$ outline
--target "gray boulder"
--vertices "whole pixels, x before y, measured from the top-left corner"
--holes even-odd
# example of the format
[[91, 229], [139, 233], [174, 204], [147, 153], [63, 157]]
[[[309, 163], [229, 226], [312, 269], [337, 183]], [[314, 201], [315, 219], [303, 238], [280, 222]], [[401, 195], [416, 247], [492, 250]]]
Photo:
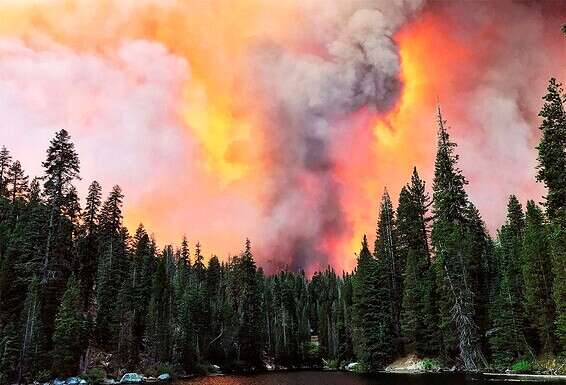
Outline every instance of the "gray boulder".
[[68, 377], [65, 381], [65, 385], [79, 385], [81, 381], [82, 380], [78, 377]]
[[127, 373], [125, 374], [124, 374], [120, 381], [121, 384], [139, 384], [143, 382], [143, 378], [140, 374], [136, 373]]

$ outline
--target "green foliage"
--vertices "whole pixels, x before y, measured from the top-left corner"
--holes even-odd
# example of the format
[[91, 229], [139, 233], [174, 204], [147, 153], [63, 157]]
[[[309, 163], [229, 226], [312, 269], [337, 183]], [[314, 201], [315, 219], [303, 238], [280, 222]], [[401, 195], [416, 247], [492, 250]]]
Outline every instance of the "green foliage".
[[523, 275], [521, 271], [521, 264], [525, 267], [525, 263], [521, 261], [522, 243], [525, 222], [522, 209], [516, 197], [511, 196], [508, 205], [507, 223], [499, 231], [499, 241], [497, 246], [498, 260], [497, 270], [498, 274], [497, 285], [494, 289], [494, 299], [491, 310], [492, 325], [493, 329], [490, 332], [489, 342], [494, 360], [498, 365], [508, 365], [515, 360], [530, 351], [525, 335], [524, 298], [523, 300], [524, 284]]
[[512, 364], [511, 369], [513, 372], [520, 373], [531, 373], [535, 370], [536, 366], [536, 363], [529, 359], [523, 358]]
[[377, 289], [377, 304], [380, 320], [377, 326], [379, 331], [373, 330], [379, 334], [379, 343], [382, 357], [378, 359], [379, 365], [383, 365], [393, 358], [395, 354], [401, 350], [401, 327], [400, 322], [402, 293], [403, 293], [402, 281], [406, 262], [403, 254], [398, 252], [398, 236], [396, 220], [392, 203], [387, 190], [385, 190], [381, 202], [377, 228], [374, 255], [377, 261], [376, 266], [375, 276], [379, 283]]
[[555, 331], [559, 345], [558, 349], [561, 353], [566, 354], [566, 216], [560, 218], [560, 221], [556, 221], [551, 226], [550, 242], [552, 261], [552, 267], [553, 277], [552, 296], [554, 300], [556, 317], [555, 320]]
[[331, 360], [333, 359], [326, 361], [326, 363], [325, 367], [329, 368], [327, 369], [331, 369], [335, 370], [340, 369], [340, 361], [338, 360]]
[[497, 366], [508, 366], [526, 351], [526, 343], [521, 329], [517, 323], [517, 316], [512, 305], [512, 297], [507, 276], [503, 275], [500, 282], [493, 307], [493, 328], [490, 332], [489, 341], [494, 362]]
[[[318, 343], [310, 342], [311, 341], [304, 343], [302, 348], [304, 355], [303, 362], [312, 367], [320, 366], [321, 360], [321, 355], [320, 346]], [[328, 361], [328, 366], [331, 363], [336, 363], [340, 361], [336, 359], [332, 360], [332, 359]]]
[[55, 331], [53, 335], [53, 352], [52, 350], [53, 362], [52, 371], [55, 376], [69, 376], [77, 373], [79, 358], [86, 346], [83, 342], [84, 328], [84, 317], [81, 312], [81, 305], [80, 290], [74, 277], [71, 277], [67, 284], [67, 288], [63, 296], [55, 322]]
[[392, 309], [390, 305], [391, 296], [390, 291], [390, 270], [385, 257], [380, 260], [375, 259], [369, 251], [366, 237], [364, 236], [353, 283], [353, 302], [354, 310], [353, 317], [354, 333], [353, 337], [354, 351], [359, 359], [371, 370], [381, 369], [389, 363], [394, 353], [394, 331]]
[[38, 364], [42, 357], [42, 350], [41, 319], [40, 308], [41, 310], [40, 297], [40, 288], [38, 279], [34, 277], [29, 286], [22, 314], [22, 326], [18, 366], [18, 377], [29, 380], [32, 376], [40, 367]]
[[399, 239], [399, 253], [405, 255], [401, 259], [406, 261], [404, 276], [401, 321], [402, 334], [405, 339], [405, 350], [422, 355], [437, 354], [440, 349], [438, 343], [439, 337], [437, 331], [437, 314], [435, 294], [435, 282], [431, 266], [428, 240], [429, 226], [428, 208], [431, 200], [425, 190], [425, 184], [420, 178], [415, 167], [410, 183], [401, 190], [397, 212], [397, 228]]
[[18, 351], [17, 344], [17, 332], [13, 322], [1, 328], [0, 331], [0, 384], [5, 384], [9, 382], [10, 377], [14, 376], [16, 370], [15, 365], [17, 361], [17, 355]]
[[548, 189], [545, 202], [545, 205], [549, 219], [553, 220], [566, 214], [566, 114], [564, 108], [564, 102], [566, 98], [561, 85], [555, 78], [551, 78], [547, 89], [547, 93], [543, 98], [545, 102], [539, 114], [543, 119], [540, 129], [542, 132], [542, 137], [540, 142], [537, 147], [538, 153], [537, 180], [543, 182]]
[[262, 336], [261, 325], [262, 315], [260, 305], [260, 296], [261, 296], [256, 265], [252, 255], [251, 244], [248, 238], [245, 244], [245, 248], [239, 259], [235, 261], [235, 268], [240, 279], [240, 284], [241, 296], [239, 306], [239, 310], [241, 322], [239, 326], [238, 339], [240, 348], [238, 358], [249, 366], [257, 369], [263, 367], [261, 356], [262, 346]]
[[441, 336], [443, 357], [447, 359], [457, 352], [464, 367], [473, 371], [484, 364], [480, 344], [477, 315], [480, 309], [474, 296], [481, 286], [481, 256], [485, 254], [476, 250], [476, 238], [484, 236], [481, 224], [481, 220], [470, 203], [464, 186], [468, 183], [457, 166], [458, 157], [455, 153], [456, 144], [451, 141], [439, 107], [438, 112], [438, 142], [433, 189], [433, 209], [434, 219], [432, 229], [432, 245], [436, 254], [434, 266], [439, 296], [439, 324]]
[[522, 274], [524, 283], [525, 303], [525, 308], [530, 326], [535, 332], [535, 343], [542, 352], [550, 353], [554, 351], [555, 340], [554, 331], [555, 310], [552, 295], [553, 275], [549, 244], [549, 229], [545, 223], [543, 211], [532, 201], [528, 201], [527, 205], [526, 222], [522, 247]]
[[45, 383], [50, 381], [53, 377], [51, 371], [46, 369], [41, 369], [43, 370], [39, 370], [37, 374], [33, 377], [34, 382]]
[[550, 222], [550, 245], [552, 260], [552, 270], [554, 277], [552, 292], [556, 312], [555, 329], [560, 351], [566, 351], [566, 234], [566, 114], [564, 106], [566, 98], [561, 85], [556, 79], [551, 78], [547, 89], [547, 94], [543, 97], [544, 104], [539, 114], [543, 119], [540, 128], [542, 132], [542, 137], [537, 148], [538, 152], [537, 179], [545, 184], [547, 191], [544, 204], [547, 216]]
[[145, 375], [157, 378], [159, 375], [164, 374], [169, 374], [171, 375], [176, 372], [176, 371], [173, 365], [169, 364], [169, 363], [158, 362], [148, 367], [143, 371]]
[[436, 371], [440, 370], [441, 366], [441, 363], [436, 359], [430, 358], [426, 358], [422, 360], [421, 361], [422, 369], [426, 371]]
[[86, 380], [91, 384], [97, 384], [102, 383], [102, 382], [106, 377], [106, 373], [103, 368], [93, 367], [95, 368], [90, 368], [86, 371], [82, 377]]

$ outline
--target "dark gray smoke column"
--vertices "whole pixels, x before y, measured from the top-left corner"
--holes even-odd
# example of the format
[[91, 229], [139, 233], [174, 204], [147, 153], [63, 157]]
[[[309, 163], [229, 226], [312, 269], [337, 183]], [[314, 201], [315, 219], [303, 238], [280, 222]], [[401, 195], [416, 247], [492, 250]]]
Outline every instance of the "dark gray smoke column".
[[365, 107], [381, 112], [389, 110], [398, 99], [401, 87], [399, 76], [400, 67], [398, 49], [392, 37], [408, 18], [420, 8], [421, 0], [391, 1], [339, 1], [306, 1], [305, 11], [309, 17], [310, 26], [296, 26], [304, 31], [306, 43], [323, 47], [323, 53], [319, 55], [290, 52], [272, 44], [258, 50], [254, 63], [254, 78], [259, 80], [259, 88], [269, 102], [271, 154], [276, 164], [271, 187], [271, 203], [267, 208], [266, 218], [267, 250], [262, 251], [274, 262], [274, 269], [285, 265], [292, 269], [325, 266], [330, 260], [325, 243], [348, 234], [349, 226], [345, 221], [340, 202], [340, 186], [333, 177], [334, 165], [332, 147], [338, 145], [335, 141], [339, 131], [347, 128], [340, 122], [359, 109]]

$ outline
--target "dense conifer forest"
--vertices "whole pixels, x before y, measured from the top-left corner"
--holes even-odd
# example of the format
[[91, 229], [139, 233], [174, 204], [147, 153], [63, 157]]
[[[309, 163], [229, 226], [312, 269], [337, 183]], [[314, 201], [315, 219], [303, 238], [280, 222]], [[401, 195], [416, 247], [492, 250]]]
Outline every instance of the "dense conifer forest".
[[27, 382], [105, 369], [110, 375], [125, 370], [201, 373], [210, 362], [227, 370], [259, 370], [268, 367], [338, 366], [357, 360], [364, 370], [377, 371], [408, 353], [430, 358], [444, 366], [473, 370], [489, 367], [503, 369], [542, 357], [563, 357], [566, 350], [566, 133], [565, 94], [556, 79], [550, 80], [541, 113], [541, 138], [538, 147], [537, 179], [548, 189], [541, 205], [533, 200], [522, 203], [513, 195], [509, 196], [506, 222], [493, 237], [486, 231], [481, 215], [466, 193], [467, 180], [458, 167], [457, 148], [449, 133], [447, 124], [438, 109], [438, 143], [431, 197], [416, 168], [400, 194], [396, 208], [386, 190], [381, 199], [374, 246], [363, 237], [354, 273], [337, 273], [331, 268], [308, 277], [302, 272], [283, 271], [268, 276], [255, 264], [251, 240], [245, 240], [240, 253], [223, 262], [215, 256], [205, 259], [200, 246], [182, 238], [180, 245], [159, 247], [141, 224], [132, 235], [122, 224], [123, 193], [118, 185], [103, 199], [99, 182], [91, 182], [84, 205], [79, 200], [74, 183], [79, 180], [80, 162], [69, 133], [61, 129], [52, 139], [43, 162], [44, 176], [30, 180], [19, 162], [3, 147], [0, 153], [0, 382]]

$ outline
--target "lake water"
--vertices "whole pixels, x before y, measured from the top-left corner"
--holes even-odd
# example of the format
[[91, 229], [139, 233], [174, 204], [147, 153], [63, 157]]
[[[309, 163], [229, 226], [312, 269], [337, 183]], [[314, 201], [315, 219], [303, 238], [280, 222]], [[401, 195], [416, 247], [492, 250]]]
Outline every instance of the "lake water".
[[[299, 371], [295, 372], [289, 372], [269, 373], [245, 376], [237, 375], [218, 376], [176, 381], [174, 385], [469, 385], [508, 385], [514, 383], [499, 381], [481, 381], [459, 374], [431, 374], [417, 375], [395, 374], [385, 374], [370, 376], [363, 376], [350, 373], [313, 371]], [[521, 382], [515, 384], [542, 384], [535, 382]]]

